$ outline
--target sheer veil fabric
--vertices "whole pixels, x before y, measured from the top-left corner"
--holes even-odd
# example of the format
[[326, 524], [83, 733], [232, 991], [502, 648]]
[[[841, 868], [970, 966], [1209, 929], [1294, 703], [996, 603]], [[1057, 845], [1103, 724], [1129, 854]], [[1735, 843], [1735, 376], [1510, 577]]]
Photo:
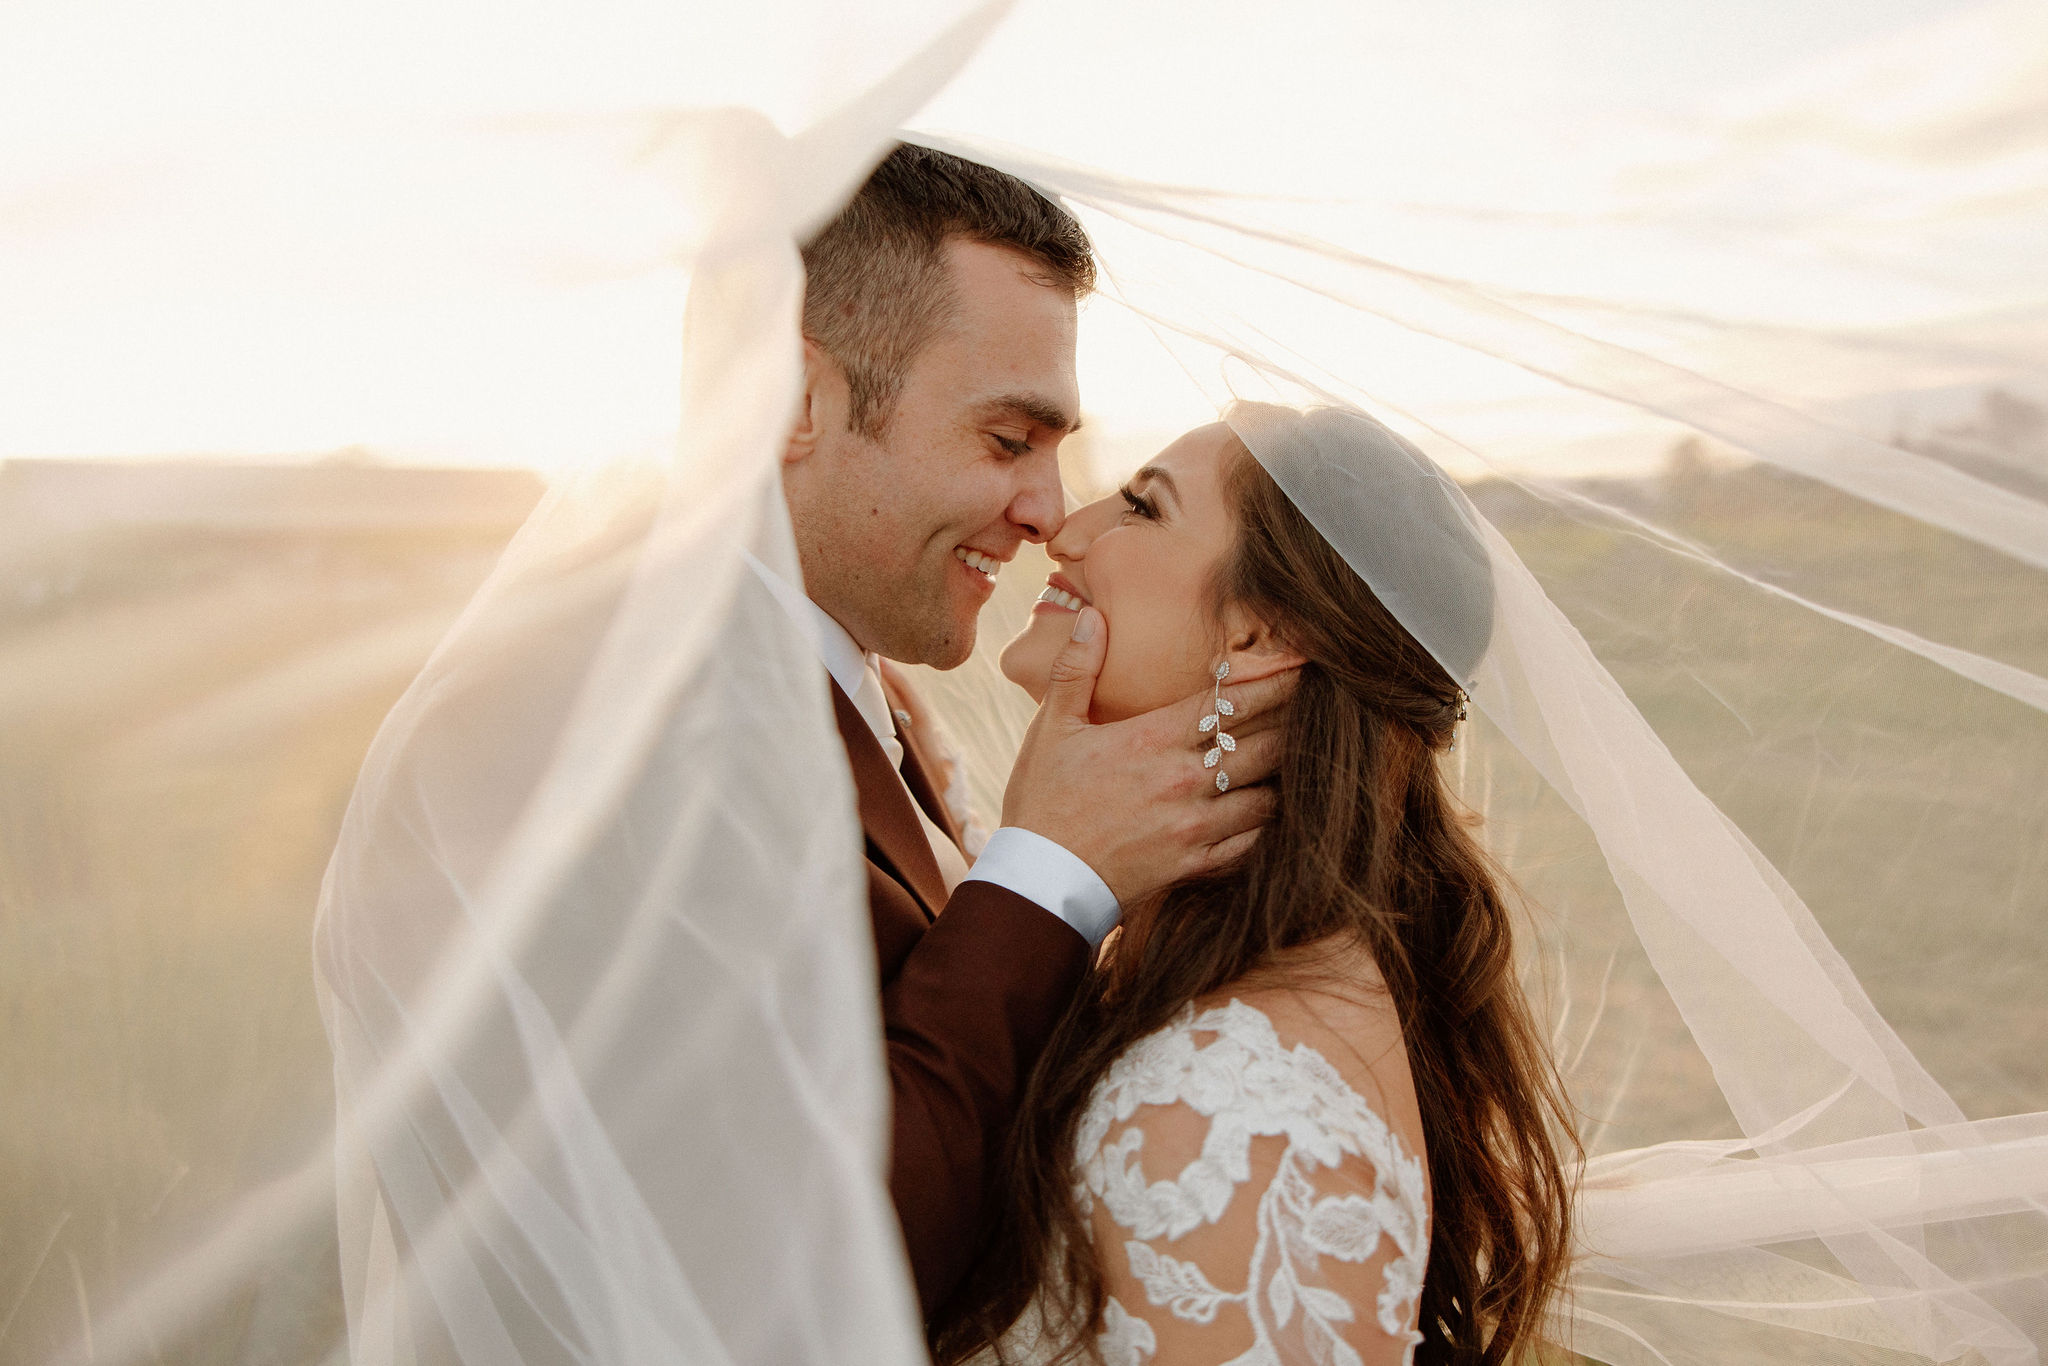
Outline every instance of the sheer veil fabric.
[[[1125, 7], [878, 4], [855, 39], [818, 7], [705, 21], [660, 115], [631, 114], [681, 211], [669, 251], [685, 268], [679, 445], [664, 459], [559, 476], [376, 732], [320, 888], [310, 986], [332, 1050], [334, 1114], [296, 1169], [237, 1174], [175, 1230], [184, 1243], [96, 1289], [54, 1360], [150, 1359], [179, 1342], [201, 1360], [917, 1362], [924, 1347], [885, 1180], [886, 1093], [853, 793], [817, 660], [743, 558], [798, 579], [777, 460], [799, 376], [797, 247], [900, 136], [1004, 167], [1074, 209], [1099, 247], [1103, 290], [1084, 307], [1083, 393], [1096, 434], [1073, 461], [1076, 486], [1120, 476], [1178, 429], [1218, 414], [1417, 638], [1469, 684], [1474, 716], [1446, 762], [1525, 905], [1524, 976], [1585, 1127], [1579, 1265], [1548, 1336], [1590, 1359], [1618, 1363], [2038, 1361], [2048, 1337], [2048, 863], [2048, 275], [2006, 249], [2048, 215], [2040, 135], [1930, 78], [1917, 109], [1800, 132], [1799, 155], [1868, 157], [1858, 194], [1900, 210], [1863, 238], [1788, 190], [1784, 216], [1755, 202], [1743, 159], [1799, 111], [1747, 109], [1695, 183], [1583, 209], [1393, 201], [1373, 168], [1427, 134], [1383, 116], [1424, 83], [1398, 68], [1429, 40], [1391, 12], [1215, 18], [1214, 67], [1176, 74], [1155, 25]], [[1028, 708], [990, 661], [1029, 595], [992, 603], [974, 661], [920, 681], [989, 816]], [[2004, 90], [2048, 64], [2048, 25], [2022, 6], [1959, 16], [1925, 45], [1943, 76], [2003, 52]], [[1806, 272], [1912, 302], [1882, 320], [1759, 321], [1743, 309]], [[326, 1336], [267, 1267], [310, 1244], [337, 1249], [344, 1328]], [[1010, 87], [1057, 39], [1080, 47], [1044, 139]], [[1725, 313], [1680, 280], [1689, 263], [1764, 282]], [[1445, 587], [1482, 580], [1497, 606], [1484, 640], [1460, 630]], [[1146, 119], [1202, 132], [1091, 148], [1086, 127]], [[1216, 101], [1273, 161], [1227, 157]], [[252, 1087], [250, 1124], [294, 1134], [306, 1116], [268, 1116]], [[1897, 82], [1913, 53], [1885, 49], [1866, 74]], [[1578, 265], [1619, 262], [1604, 287]]]
[[[1669, 1360], [1798, 1354], [1796, 1336], [1774, 1344], [1758, 1323], [1878, 1343], [1890, 1339], [1942, 1360], [1972, 1349], [2026, 1360], [2034, 1348], [1976, 1289], [1997, 1300], [2005, 1250], [1987, 1215], [2037, 1217], [2040, 1123], [1972, 1125], [1878, 1014], [1801, 900], [1695, 786], [1502, 538], [1422, 453], [1355, 409], [1289, 408], [1255, 402], [1232, 405], [1226, 419], [1283, 490], [1408, 628], [1467, 685], [1476, 706], [1591, 830], [1649, 959], [1714, 1075], [1746, 1138], [1719, 1144], [1673, 1142], [1595, 1157], [1585, 1175], [1581, 1265], [1557, 1340], [1614, 1359], [1646, 1350]], [[1804, 1239], [1821, 1243], [1870, 1295], [1869, 1313], [1856, 1314], [1844, 1284], [1804, 1305], [1786, 1289], [1804, 1263], [1776, 1249]], [[1471, 637], [1470, 616], [1433, 589], [1471, 582], [1475, 548], [1491, 572], [1495, 629], [1480, 653]], [[1635, 1324], [1644, 1291], [1660, 1300], [1654, 1333]], [[1926, 1225], [1938, 1225], [1959, 1244], [1928, 1257]], [[1749, 1329], [1731, 1333], [1719, 1320], [1750, 1316]]]

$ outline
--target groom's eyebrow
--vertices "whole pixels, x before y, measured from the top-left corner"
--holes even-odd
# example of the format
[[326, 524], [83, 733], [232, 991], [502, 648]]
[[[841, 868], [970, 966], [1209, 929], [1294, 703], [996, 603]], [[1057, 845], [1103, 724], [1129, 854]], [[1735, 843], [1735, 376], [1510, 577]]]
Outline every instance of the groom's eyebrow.
[[1015, 393], [997, 396], [983, 405], [984, 418], [1000, 415], [1009, 415], [1022, 418], [1033, 424], [1064, 434], [1069, 434], [1080, 429], [1082, 422], [1078, 415], [1070, 414], [1058, 404], [1039, 395], [1027, 393]]

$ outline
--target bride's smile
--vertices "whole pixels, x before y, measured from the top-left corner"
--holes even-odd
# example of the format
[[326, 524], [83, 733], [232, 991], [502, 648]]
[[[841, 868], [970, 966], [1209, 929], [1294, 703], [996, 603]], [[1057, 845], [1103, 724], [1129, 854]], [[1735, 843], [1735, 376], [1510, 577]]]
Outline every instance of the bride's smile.
[[1089, 605], [1089, 601], [1071, 580], [1058, 572], [1048, 577], [1047, 585], [1034, 604], [1033, 615], [1041, 611], [1077, 614], [1082, 607]]

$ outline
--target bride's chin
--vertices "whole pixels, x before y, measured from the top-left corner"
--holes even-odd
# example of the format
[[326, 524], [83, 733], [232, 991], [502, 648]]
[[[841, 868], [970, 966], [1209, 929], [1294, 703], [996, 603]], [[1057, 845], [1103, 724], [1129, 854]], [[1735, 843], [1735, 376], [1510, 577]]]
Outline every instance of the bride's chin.
[[1004, 646], [998, 657], [998, 666], [1004, 677], [1024, 690], [1035, 703], [1042, 702], [1047, 688], [1051, 661], [1049, 656], [1041, 658], [1042, 651], [1035, 646], [1032, 628], [1028, 626]]

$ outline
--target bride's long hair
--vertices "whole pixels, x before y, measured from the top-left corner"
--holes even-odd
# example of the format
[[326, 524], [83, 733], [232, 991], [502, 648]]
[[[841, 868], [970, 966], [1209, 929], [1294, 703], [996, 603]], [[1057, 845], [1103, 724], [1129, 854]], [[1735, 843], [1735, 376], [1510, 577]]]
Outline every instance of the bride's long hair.
[[1239, 534], [1213, 585], [1217, 599], [1247, 606], [1306, 660], [1285, 720], [1275, 814], [1253, 851], [1225, 874], [1179, 884], [1130, 916], [1057, 1030], [1031, 1081], [1009, 1149], [992, 1239], [960, 1292], [933, 1317], [937, 1361], [952, 1364], [995, 1342], [1042, 1290], [1046, 1338], [1033, 1351], [1084, 1356], [1101, 1324], [1107, 1294], [1087, 1222], [1072, 1197], [1074, 1132], [1086, 1100], [1114, 1058], [1196, 998], [1259, 971], [1285, 950], [1347, 935], [1372, 954], [1398, 1012], [1424, 1130], [1433, 1207], [1418, 1360], [1497, 1363], [1533, 1339], [1568, 1267], [1576, 1137], [1561, 1087], [1516, 977], [1508, 900], [1438, 769], [1460, 710], [1459, 684], [1408, 634], [1240, 444], [1225, 476]]

